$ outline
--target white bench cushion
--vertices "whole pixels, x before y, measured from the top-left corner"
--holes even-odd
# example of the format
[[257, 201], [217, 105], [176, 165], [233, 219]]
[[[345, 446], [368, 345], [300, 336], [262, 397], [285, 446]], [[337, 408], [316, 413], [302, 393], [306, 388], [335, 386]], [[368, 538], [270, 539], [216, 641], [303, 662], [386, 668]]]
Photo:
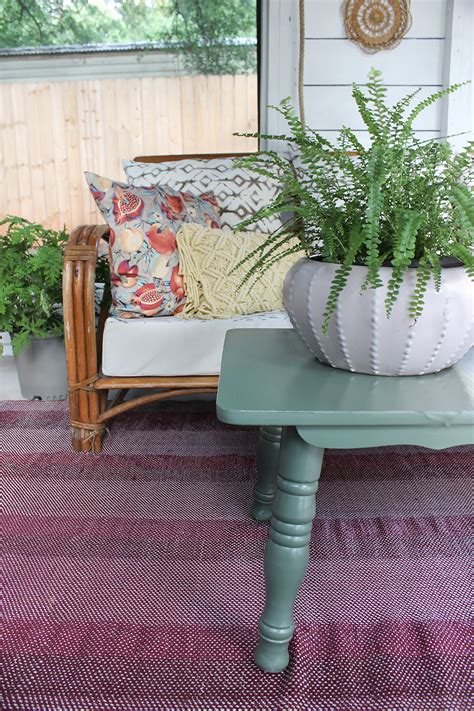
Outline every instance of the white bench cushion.
[[219, 375], [224, 341], [226, 332], [233, 328], [292, 328], [286, 312], [270, 312], [226, 319], [202, 320], [184, 320], [173, 317], [161, 317], [124, 320], [113, 317], [107, 319], [104, 331], [102, 372], [108, 376], [163, 376], [198, 375]]

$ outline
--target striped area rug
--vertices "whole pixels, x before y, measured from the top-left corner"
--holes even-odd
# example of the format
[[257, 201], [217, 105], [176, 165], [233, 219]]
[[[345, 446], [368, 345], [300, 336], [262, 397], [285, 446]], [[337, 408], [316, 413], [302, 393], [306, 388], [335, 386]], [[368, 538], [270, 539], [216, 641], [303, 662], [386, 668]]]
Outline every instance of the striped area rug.
[[2, 465], [4, 497], [5, 709], [70, 711], [235, 710], [268, 711], [468, 709], [468, 553], [469, 511], [468, 478], [473, 472], [473, 451], [465, 447], [439, 452], [409, 447], [327, 452], [318, 498], [309, 569], [296, 605], [296, 630], [289, 669], [278, 675], [263, 674], [251, 661], [264, 597], [262, 562], [267, 526], [253, 522], [248, 515], [255, 470], [256, 430], [224, 426], [215, 419], [213, 403], [170, 403], [116, 419], [101, 455], [74, 454], [70, 448], [66, 405], [61, 403], [6, 402], [1, 407]]

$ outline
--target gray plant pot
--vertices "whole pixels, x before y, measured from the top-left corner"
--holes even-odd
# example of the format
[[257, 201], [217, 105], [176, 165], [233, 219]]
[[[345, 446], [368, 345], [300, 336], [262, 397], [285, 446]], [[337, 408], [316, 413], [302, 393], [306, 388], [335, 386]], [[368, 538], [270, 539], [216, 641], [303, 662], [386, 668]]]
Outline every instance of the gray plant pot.
[[15, 356], [18, 376], [22, 396], [27, 399], [56, 400], [65, 400], [67, 396], [67, 371], [64, 341], [62, 337], [47, 337], [45, 338], [31, 338], [28, 346]]

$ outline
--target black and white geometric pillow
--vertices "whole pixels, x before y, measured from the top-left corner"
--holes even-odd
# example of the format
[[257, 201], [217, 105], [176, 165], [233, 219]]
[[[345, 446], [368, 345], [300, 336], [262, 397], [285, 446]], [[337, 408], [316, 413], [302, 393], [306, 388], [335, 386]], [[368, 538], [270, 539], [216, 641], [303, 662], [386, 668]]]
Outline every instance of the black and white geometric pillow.
[[[282, 188], [277, 177], [273, 180], [240, 168], [233, 167], [234, 158], [213, 158], [211, 159], [185, 159], [171, 162], [153, 163], [140, 163], [128, 160], [122, 162], [129, 184], [136, 188], [159, 186], [168, 186], [180, 191], [185, 191], [197, 196], [207, 192], [215, 193], [221, 213], [221, 225], [232, 228], [270, 203], [277, 195]], [[282, 224], [278, 215], [265, 218], [246, 228], [255, 229], [268, 233], [273, 232]]]

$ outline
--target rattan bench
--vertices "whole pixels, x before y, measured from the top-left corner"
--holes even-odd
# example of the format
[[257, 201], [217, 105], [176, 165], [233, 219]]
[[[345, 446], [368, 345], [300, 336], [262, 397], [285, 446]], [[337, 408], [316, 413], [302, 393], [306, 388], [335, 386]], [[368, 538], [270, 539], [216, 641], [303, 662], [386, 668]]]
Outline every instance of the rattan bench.
[[[108, 226], [87, 225], [78, 227], [72, 231], [66, 246], [63, 276], [63, 297], [66, 353], [68, 373], [68, 394], [72, 435], [72, 445], [75, 451], [86, 451], [100, 452], [102, 445], [102, 436], [107, 423], [115, 416], [141, 405], [182, 395], [217, 392], [218, 375], [205, 375], [166, 377], [116, 377], [103, 375], [101, 369], [102, 344], [104, 327], [108, 316], [109, 303], [103, 303], [97, 326], [94, 300], [98, 247], [101, 239], [108, 237]], [[145, 162], [161, 162], [193, 158], [236, 157], [243, 154], [203, 154], [172, 156], [141, 156], [134, 160]], [[125, 395], [132, 389], [142, 389], [145, 394], [124, 402]], [[113, 399], [109, 402], [108, 393], [112, 390], [117, 391]], [[148, 392], [158, 388], [158, 392]]]

